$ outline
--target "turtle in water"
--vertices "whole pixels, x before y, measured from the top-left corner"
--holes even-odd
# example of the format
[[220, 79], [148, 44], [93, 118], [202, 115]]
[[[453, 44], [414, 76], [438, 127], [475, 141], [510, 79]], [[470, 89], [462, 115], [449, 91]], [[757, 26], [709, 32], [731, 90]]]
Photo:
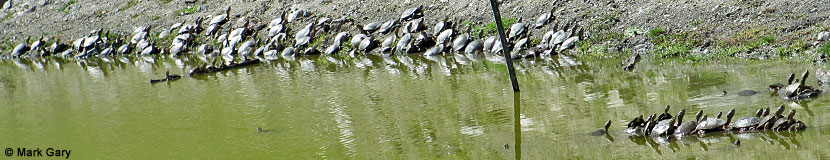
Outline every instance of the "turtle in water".
[[793, 108], [789, 113], [787, 117], [778, 118], [773, 125], [771, 129], [776, 130], [774, 131], [784, 130], [788, 130], [792, 124], [794, 124], [795, 121], [794, 116], [796, 112], [795, 108], [794, 110]]
[[667, 112], [670, 110], [670, 106], [668, 105], [667, 105], [664, 110], [664, 112], [657, 117], [657, 121], [659, 121], [671, 119], [674, 117], [669, 113]]
[[755, 129], [760, 123], [760, 118], [762, 115], [764, 111], [763, 109], [759, 109], [756, 113], [756, 114], [757, 115], [753, 116], [742, 117], [736, 120], [734, 124], [730, 124], [729, 129], [734, 131], [743, 132], [755, 130]]
[[729, 123], [734, 115], [734, 109], [728, 113], [727, 116], [727, 120], [725, 120], [718, 118], [709, 118], [705, 116], [704, 117], [698, 124], [694, 132], [700, 135], [707, 133], [722, 131], [723, 131], [724, 127], [724, 126], [728, 126]]
[[740, 96], [752, 96], [758, 93], [757, 91], [753, 90], [744, 90], [740, 92], [737, 94]]
[[659, 121], [652, 131], [653, 132], [649, 135], [656, 136], [661, 136], [670, 135], [674, 133], [677, 126], [676, 124], [678, 123], [682, 123], [682, 119], [685, 114], [686, 110], [684, 109], [677, 114], [677, 117], [673, 118], [669, 120], [665, 120]]
[[675, 129], [675, 133], [673, 133], [677, 136], [683, 136], [691, 134], [692, 132], [696, 127], [698, 123], [701, 119], [703, 114], [703, 111], [701, 110], [697, 112], [695, 117], [696, 117], [694, 121], [691, 121], [683, 122]]
[[[632, 120], [627, 124], [627, 128], [624, 131], [626, 134], [638, 136], [643, 133], [643, 128], [646, 122], [643, 118], [643, 115], [639, 115], [641, 116], [635, 118]], [[654, 117], [649, 117], [649, 119], [653, 118]]]
[[812, 98], [818, 96], [823, 92], [821, 90], [815, 89], [811, 86], [806, 86], [806, 80], [809, 75], [809, 71], [805, 71], [802, 75], [800, 80], [794, 79], [795, 75], [793, 74], [790, 75], [787, 80], [788, 84], [787, 85], [779, 84], [781, 83], [771, 85], [769, 86], [771, 91], [774, 91], [777, 95], [783, 99], [788, 100], [799, 100]]
[[590, 135], [595, 136], [600, 136], [604, 135], [608, 133], [608, 128], [610, 127], [611, 123], [610, 119], [609, 121], [606, 122], [603, 129], [597, 130], [591, 133], [590, 134]]
[[765, 110], [764, 117], [760, 119], [759, 126], [758, 125], [757, 129], [771, 129], [776, 120], [782, 117], [781, 113], [782, 114], [784, 110], [784, 105], [782, 105], [776, 110], [775, 114], [769, 114], [769, 107], [766, 112]]

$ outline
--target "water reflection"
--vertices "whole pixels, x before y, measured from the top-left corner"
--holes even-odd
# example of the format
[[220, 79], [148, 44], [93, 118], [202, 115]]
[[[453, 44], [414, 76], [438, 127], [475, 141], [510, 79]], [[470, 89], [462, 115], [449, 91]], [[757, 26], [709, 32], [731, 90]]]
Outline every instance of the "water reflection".
[[736, 141], [741, 140], [741, 144], [745, 146], [746, 143], [755, 144], [757, 143], [753, 143], [756, 139], [766, 143], [757, 145], [770, 145], [779, 146], [786, 150], [790, 150], [794, 148], [801, 148], [802, 146], [798, 139], [802, 135], [804, 131], [784, 131], [780, 132], [770, 131], [758, 131], [756, 132], [732, 133], [712, 133], [702, 136], [694, 136], [666, 137], [664, 136], [648, 137], [628, 136], [629, 140], [635, 144], [649, 148], [658, 154], [663, 154], [662, 146], [664, 146], [673, 152], [679, 151], [681, 147], [696, 147], [692, 144], [697, 144], [701, 151], [711, 151], [709, 146], [716, 145], [720, 146], [732, 144], [735, 148], [740, 146], [736, 145]]
[[513, 108], [514, 112], [513, 116], [514, 122], [513, 121], [514, 131], [514, 143], [515, 159], [518, 160], [522, 159], [522, 131], [523, 129], [521, 119], [521, 93], [519, 92], [514, 92], [513, 97]]

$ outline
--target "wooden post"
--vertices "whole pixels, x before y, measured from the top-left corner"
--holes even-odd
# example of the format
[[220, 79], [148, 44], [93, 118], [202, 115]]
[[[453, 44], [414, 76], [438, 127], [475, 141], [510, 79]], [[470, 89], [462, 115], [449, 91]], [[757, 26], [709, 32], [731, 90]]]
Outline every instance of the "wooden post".
[[512, 49], [508, 47], [504, 29], [500, 14], [496, 0], [490, 0], [496, 25], [498, 29], [498, 32], [500, 37], [499, 39], [503, 48], [504, 56], [506, 64], [508, 68], [508, 71], [514, 92], [518, 92], [520, 91], [516, 76], [515, 71], [510, 54]]

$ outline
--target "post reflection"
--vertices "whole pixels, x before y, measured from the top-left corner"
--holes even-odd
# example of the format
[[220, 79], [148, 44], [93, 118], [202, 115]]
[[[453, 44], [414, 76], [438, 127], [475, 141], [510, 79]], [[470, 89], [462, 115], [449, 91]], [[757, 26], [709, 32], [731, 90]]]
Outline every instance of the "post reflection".
[[522, 131], [521, 130], [521, 117], [520, 119], [521, 107], [520, 103], [521, 101], [521, 93], [519, 92], [514, 92], [513, 98], [514, 100], [514, 115], [513, 113], [514, 119], [514, 141], [515, 159], [518, 160], [522, 159], [521, 156], [521, 152], [522, 148], [521, 141], [522, 136], [521, 135]]

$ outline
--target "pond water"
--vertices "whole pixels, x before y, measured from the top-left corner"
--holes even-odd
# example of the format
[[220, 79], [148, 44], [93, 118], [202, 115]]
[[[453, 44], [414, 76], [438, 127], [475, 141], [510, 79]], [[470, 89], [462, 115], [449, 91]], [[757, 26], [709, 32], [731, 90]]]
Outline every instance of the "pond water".
[[[3, 60], [0, 67], [0, 137], [4, 137], [0, 147], [71, 149], [71, 159], [516, 159], [588, 159], [681, 158], [768, 159], [783, 158], [830, 159], [830, 121], [830, 98], [824, 95], [809, 101], [790, 102], [770, 95], [766, 85], [784, 81], [790, 73], [813, 72], [820, 66], [784, 61], [733, 61], [692, 64], [672, 61], [660, 62], [642, 61], [632, 73], [619, 68], [621, 60], [583, 61], [565, 56], [550, 60], [515, 61], [522, 93], [513, 95], [504, 65], [487, 61], [463, 61], [453, 58], [424, 58], [420, 56], [339, 58], [322, 56], [273, 61], [238, 69], [195, 77], [185, 76], [190, 69], [201, 64], [197, 56], [178, 59], [138, 57], [88, 60]], [[666, 105], [672, 105], [672, 115], [684, 107], [690, 114], [702, 109], [710, 115], [735, 109], [737, 118], [753, 114], [758, 108], [785, 106], [799, 110], [795, 117], [809, 125], [806, 130], [798, 132], [730, 134], [666, 141], [629, 137], [622, 133], [627, 122], [636, 116], [660, 113]], [[185, 75], [182, 79], [168, 83], [149, 84], [148, 80], [162, 78], [166, 72]], [[609, 119], [612, 123], [609, 136], [589, 136]], [[752, 96], [738, 96], [738, 92], [750, 89], [760, 92]], [[736, 139], [741, 139], [741, 146], [731, 144]], [[807, 85], [817, 85], [813, 76]]]

